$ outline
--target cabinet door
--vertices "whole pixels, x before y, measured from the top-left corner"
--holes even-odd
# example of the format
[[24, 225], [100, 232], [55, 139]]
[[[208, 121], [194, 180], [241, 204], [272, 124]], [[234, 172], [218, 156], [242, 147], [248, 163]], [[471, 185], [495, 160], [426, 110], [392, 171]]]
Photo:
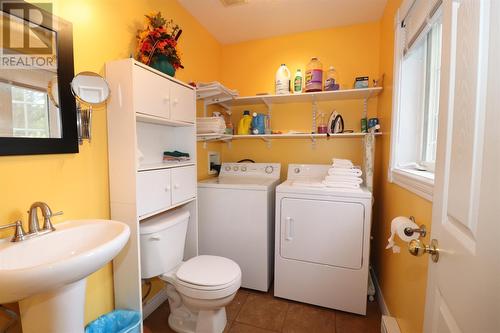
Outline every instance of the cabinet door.
[[167, 79], [160, 76], [152, 72], [138, 66], [134, 66], [133, 74], [134, 104], [134, 111], [140, 113], [165, 118], [170, 118], [170, 88], [171, 82]]
[[141, 216], [148, 214], [167, 208], [171, 206], [171, 173], [169, 169], [164, 169], [160, 170], [154, 170], [142, 171], [137, 174], [137, 205], [138, 215]]
[[285, 198], [281, 200], [280, 243], [280, 255], [284, 258], [319, 264], [354, 269], [360, 269], [362, 264], [364, 224], [364, 206], [359, 203], [319, 200]]
[[172, 120], [182, 121], [187, 122], [194, 123], [196, 115], [196, 108], [195, 91], [181, 85], [172, 82], [170, 90], [170, 101], [171, 105], [170, 107], [171, 113], [170, 115]]
[[196, 170], [195, 166], [184, 167], [176, 168], [172, 169], [172, 204], [176, 204], [184, 201], [194, 197], [196, 193], [196, 187], [197, 183], [196, 176]]

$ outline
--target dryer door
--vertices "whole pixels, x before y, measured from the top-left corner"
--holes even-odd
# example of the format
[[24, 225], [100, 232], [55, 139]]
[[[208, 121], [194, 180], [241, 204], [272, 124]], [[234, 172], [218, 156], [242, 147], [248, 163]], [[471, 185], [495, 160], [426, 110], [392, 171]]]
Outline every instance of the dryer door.
[[360, 269], [362, 265], [364, 218], [365, 217], [364, 206], [360, 203], [336, 201], [301, 199], [293, 198], [282, 198], [281, 203], [280, 240], [280, 256], [284, 258], [351, 269]]

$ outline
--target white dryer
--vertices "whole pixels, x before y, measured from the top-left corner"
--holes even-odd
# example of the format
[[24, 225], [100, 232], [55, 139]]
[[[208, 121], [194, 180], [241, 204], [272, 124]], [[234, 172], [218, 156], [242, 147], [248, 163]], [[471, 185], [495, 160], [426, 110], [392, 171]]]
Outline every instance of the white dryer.
[[274, 296], [360, 314], [366, 314], [367, 290], [368, 281], [372, 194], [364, 188], [357, 191], [329, 189], [318, 185], [327, 173], [329, 165], [306, 165], [290, 164], [288, 168], [288, 179], [276, 188], [275, 276], [274, 289]]
[[198, 182], [199, 240], [199, 254], [222, 256], [231, 259], [238, 263], [242, 271], [242, 287], [263, 291], [267, 291], [273, 278], [274, 250], [274, 240], [275, 188], [279, 184], [280, 174], [280, 164], [272, 163], [223, 163], [219, 177]]

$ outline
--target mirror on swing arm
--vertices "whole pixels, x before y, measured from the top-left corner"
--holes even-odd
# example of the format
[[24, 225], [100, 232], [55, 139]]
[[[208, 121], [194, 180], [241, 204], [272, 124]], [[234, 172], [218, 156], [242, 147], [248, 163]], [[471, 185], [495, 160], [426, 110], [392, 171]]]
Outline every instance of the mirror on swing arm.
[[76, 99], [77, 107], [77, 123], [79, 144], [83, 144], [83, 140], [91, 141], [92, 111], [95, 108], [101, 108], [105, 106], [110, 94], [110, 89], [106, 80], [98, 74], [93, 72], [81, 72], [74, 77], [71, 83], [71, 90]]

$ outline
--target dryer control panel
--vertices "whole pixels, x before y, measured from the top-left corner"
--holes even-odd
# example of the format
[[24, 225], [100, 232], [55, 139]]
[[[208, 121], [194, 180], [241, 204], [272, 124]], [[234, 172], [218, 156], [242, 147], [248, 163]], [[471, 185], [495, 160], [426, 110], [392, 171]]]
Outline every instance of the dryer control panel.
[[279, 179], [280, 175], [281, 168], [281, 164], [277, 163], [222, 163], [221, 169], [219, 177], [231, 176], [232, 177], [259, 177], [272, 178]]

